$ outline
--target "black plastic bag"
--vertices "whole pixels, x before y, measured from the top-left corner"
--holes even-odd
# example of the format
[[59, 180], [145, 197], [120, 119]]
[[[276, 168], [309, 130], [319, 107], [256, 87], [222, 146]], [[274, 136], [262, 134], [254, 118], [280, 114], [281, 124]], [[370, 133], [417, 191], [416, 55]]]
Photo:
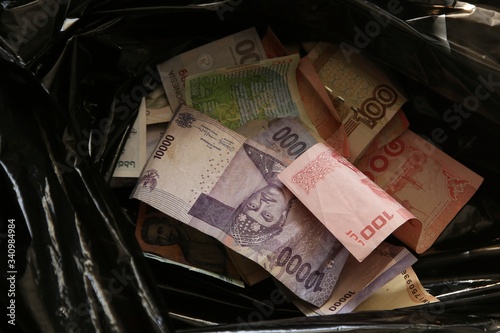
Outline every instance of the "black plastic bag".
[[[2, 303], [6, 311], [4, 332], [164, 332], [201, 330], [206, 331], [341, 331], [354, 330], [373, 331], [433, 329], [443, 331], [500, 331], [500, 222], [499, 192], [500, 160], [496, 156], [496, 146], [500, 141], [500, 69], [498, 8], [493, 3], [438, 1], [248, 1], [236, 0], [215, 2], [155, 1], [44, 1], [3, 1], [0, 13], [0, 183], [3, 194], [0, 211], [0, 239], [2, 250]], [[134, 236], [137, 202], [128, 199], [131, 188], [110, 188], [110, 180], [120, 152], [135, 118], [141, 97], [161, 83], [155, 66], [175, 54], [254, 25], [262, 35], [268, 26], [285, 42], [320, 40], [343, 43], [349, 52], [362, 52], [394, 76], [409, 97], [404, 109], [412, 129], [485, 178], [485, 182], [429, 251], [419, 256], [414, 268], [425, 287], [442, 302], [405, 309], [307, 318], [284, 299], [273, 297], [277, 288], [270, 280], [243, 290], [183, 269], [144, 258]]]

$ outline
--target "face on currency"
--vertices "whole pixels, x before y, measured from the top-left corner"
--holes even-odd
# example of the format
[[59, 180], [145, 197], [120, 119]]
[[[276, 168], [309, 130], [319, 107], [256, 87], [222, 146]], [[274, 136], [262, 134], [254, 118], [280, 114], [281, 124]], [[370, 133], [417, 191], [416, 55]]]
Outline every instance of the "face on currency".
[[288, 204], [286, 197], [282, 190], [278, 187], [274, 185], [269, 185], [254, 193], [247, 199], [242, 211], [245, 214], [253, 219], [260, 224], [267, 227], [273, 226], [280, 221], [286, 212]]
[[144, 221], [142, 228], [142, 237], [145, 242], [149, 244], [163, 246], [173, 245], [179, 242], [183, 241], [183, 234], [180, 230], [178, 226], [173, 225], [164, 220], [158, 219], [150, 219]]

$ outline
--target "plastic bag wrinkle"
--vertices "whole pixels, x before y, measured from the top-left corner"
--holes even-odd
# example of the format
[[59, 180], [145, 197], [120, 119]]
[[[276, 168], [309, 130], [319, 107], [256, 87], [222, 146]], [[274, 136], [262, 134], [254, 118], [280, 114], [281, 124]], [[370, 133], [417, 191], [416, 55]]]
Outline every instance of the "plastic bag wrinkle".
[[[0, 124], [2, 171], [2, 188], [15, 188], [17, 193], [10, 193], [12, 202], [17, 200], [18, 204], [8, 209], [2, 208], [2, 216], [15, 217], [19, 239], [17, 256], [20, 273], [24, 271], [22, 247], [28, 245], [35, 256], [23, 256], [35, 266], [36, 290], [44, 304], [51, 326], [57, 332], [66, 330], [73, 326], [85, 329], [100, 327], [107, 331], [123, 331], [120, 327], [149, 327], [154, 332], [168, 332], [168, 318], [160, 314], [156, 297], [143, 280], [146, 268], [136, 260], [142, 260], [135, 239], [116, 221], [125, 221], [127, 218], [96, 171], [84, 161], [70, 171], [62, 173], [57, 163], [65, 158], [65, 150], [55, 128], [61, 122], [52, 121], [55, 107], [39, 83], [28, 72], [13, 68], [10, 72], [15, 78], [4, 76], [2, 80], [2, 120]], [[30, 241], [22, 243], [23, 222], [29, 230]], [[34, 289], [20, 289], [17, 294], [26, 299], [32, 298], [27, 293]], [[20, 213], [17, 217], [11, 215], [17, 205]], [[32, 96], [27, 100], [23, 95], [29, 89]], [[129, 311], [135, 315], [127, 317], [121, 317]], [[3, 69], [10, 66], [2, 62]], [[37, 318], [26, 313], [26, 317]]]

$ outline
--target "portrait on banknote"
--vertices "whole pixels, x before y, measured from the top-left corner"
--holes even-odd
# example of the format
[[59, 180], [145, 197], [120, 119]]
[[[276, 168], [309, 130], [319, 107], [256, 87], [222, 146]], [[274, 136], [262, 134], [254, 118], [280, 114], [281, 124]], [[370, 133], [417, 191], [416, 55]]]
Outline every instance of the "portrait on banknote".
[[139, 210], [137, 225], [136, 236], [142, 250], [182, 264], [206, 270], [211, 272], [228, 276], [235, 274], [235, 269], [232, 264], [224, 246], [219, 241], [212, 237], [197, 230], [190, 226], [162, 213], [149, 205], [142, 203]]
[[[285, 166], [274, 157], [249, 144], [245, 143], [226, 170], [210, 194], [200, 195], [189, 212], [193, 216], [220, 229], [232, 237], [239, 246], [260, 247], [265, 241], [269, 244], [279, 245], [279, 236], [283, 229], [294, 198], [290, 191], [278, 180], [277, 175]], [[241, 173], [244, 169], [246, 179], [253, 184], [250, 188], [240, 186], [243, 178]], [[230, 205], [223, 203], [219, 199], [228, 199], [232, 201]], [[227, 196], [229, 191], [235, 195]], [[240, 168], [244, 164], [246, 169]], [[237, 189], [234, 193], [231, 189]]]

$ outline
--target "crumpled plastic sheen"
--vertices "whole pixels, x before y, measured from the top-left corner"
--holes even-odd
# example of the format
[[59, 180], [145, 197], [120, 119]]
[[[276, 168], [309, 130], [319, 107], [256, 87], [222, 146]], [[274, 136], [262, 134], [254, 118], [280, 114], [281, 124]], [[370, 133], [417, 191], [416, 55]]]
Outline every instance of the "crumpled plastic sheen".
[[[500, 328], [500, 222], [499, 192], [500, 164], [495, 148], [500, 141], [500, 66], [500, 40], [499, 7], [491, 1], [406, 0], [262, 1], [117, 1], [25, 0], [0, 2], [0, 187], [3, 196], [0, 203], [1, 299], [4, 310], [10, 300], [7, 294], [6, 244], [7, 220], [15, 219], [16, 269], [16, 325], [1, 325], [0, 332], [192, 332], [237, 331], [260, 332], [284, 330], [295, 332], [364, 330], [377, 333], [395, 329], [416, 332], [427, 329], [497, 332]], [[133, 235], [138, 203], [129, 199], [131, 187], [110, 187], [112, 173], [136, 115], [141, 97], [161, 83], [155, 66], [175, 54], [254, 25], [262, 35], [269, 25], [285, 44], [318, 40], [343, 43], [345, 52], [359, 52], [369, 57], [397, 81], [409, 99], [404, 108], [412, 130], [433, 142], [444, 151], [485, 178], [482, 187], [446, 229], [431, 249], [419, 256], [414, 268], [425, 288], [442, 302], [403, 309], [306, 318], [284, 298], [276, 297], [278, 289], [271, 279], [244, 289], [144, 257]]]

